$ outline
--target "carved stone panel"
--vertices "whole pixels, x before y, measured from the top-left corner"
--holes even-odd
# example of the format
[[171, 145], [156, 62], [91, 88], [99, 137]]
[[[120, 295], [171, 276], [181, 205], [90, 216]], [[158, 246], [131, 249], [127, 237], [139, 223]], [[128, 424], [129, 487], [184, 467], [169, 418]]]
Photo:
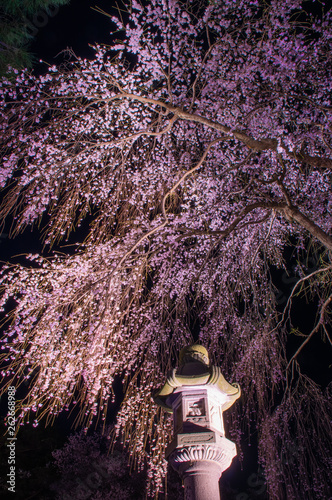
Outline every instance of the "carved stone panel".
[[184, 398], [184, 411], [185, 419], [184, 417], [185, 422], [190, 423], [188, 422], [198, 425], [206, 427], [208, 426], [208, 418], [207, 411], [206, 398], [197, 396], [195, 397]]
[[186, 417], [189, 418], [206, 416], [205, 402], [206, 401], [202, 398], [198, 400], [188, 401], [188, 405]]

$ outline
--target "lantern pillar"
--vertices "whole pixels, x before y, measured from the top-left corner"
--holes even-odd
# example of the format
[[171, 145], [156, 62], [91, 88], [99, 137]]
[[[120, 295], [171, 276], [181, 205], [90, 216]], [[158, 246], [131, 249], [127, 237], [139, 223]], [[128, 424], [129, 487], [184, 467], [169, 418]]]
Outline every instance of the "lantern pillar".
[[223, 377], [218, 367], [210, 366], [207, 351], [204, 347], [197, 344], [185, 348], [181, 351], [179, 367], [170, 373], [165, 384], [154, 396], [155, 402], [173, 414], [173, 439], [166, 450], [166, 457], [171, 465], [180, 475], [184, 483], [185, 495], [185, 500], [220, 500], [219, 481], [221, 475], [230, 465], [237, 453], [235, 444], [225, 437], [223, 418], [223, 412], [231, 406], [240, 396], [240, 389], [238, 385], [231, 385]]

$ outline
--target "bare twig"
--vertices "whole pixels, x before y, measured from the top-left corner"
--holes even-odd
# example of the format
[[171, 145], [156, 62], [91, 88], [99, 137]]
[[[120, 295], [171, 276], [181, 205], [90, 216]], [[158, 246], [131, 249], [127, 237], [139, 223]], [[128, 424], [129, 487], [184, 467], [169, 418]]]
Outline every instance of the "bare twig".
[[315, 326], [309, 334], [305, 340], [297, 350], [291, 358], [287, 365], [287, 371], [294, 360], [295, 360], [304, 347], [310, 340], [319, 329], [321, 326], [322, 328], [325, 322], [324, 319], [326, 310], [329, 304], [331, 303], [332, 299], [332, 295], [330, 295], [326, 300], [322, 306], [320, 311], [320, 315], [319, 320]]

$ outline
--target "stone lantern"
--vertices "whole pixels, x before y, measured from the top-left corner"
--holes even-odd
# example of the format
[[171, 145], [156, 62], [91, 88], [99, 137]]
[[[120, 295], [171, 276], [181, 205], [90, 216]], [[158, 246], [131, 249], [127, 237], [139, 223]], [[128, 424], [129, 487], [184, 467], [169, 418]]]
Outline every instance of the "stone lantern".
[[223, 411], [227, 410], [240, 396], [241, 391], [237, 384], [232, 385], [227, 382], [221, 373], [220, 368], [210, 365], [207, 351], [202, 345], [194, 344], [181, 350], [178, 368], [172, 370], [162, 388], [154, 394], [155, 402], [173, 414], [173, 424], [174, 434], [173, 439], [166, 450], [166, 457], [174, 469], [178, 471], [184, 482], [186, 500], [220, 500], [219, 479], [223, 471], [227, 469], [236, 455], [236, 445], [225, 437], [223, 418]]

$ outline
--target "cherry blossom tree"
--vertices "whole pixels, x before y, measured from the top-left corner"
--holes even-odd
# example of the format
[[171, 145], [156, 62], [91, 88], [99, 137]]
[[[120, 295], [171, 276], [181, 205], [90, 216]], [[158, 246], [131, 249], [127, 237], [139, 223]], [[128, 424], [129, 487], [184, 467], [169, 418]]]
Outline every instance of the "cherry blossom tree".
[[[75, 236], [74, 229], [89, 227], [83, 244], [44, 255], [30, 255], [28, 265], [6, 265], [2, 272], [3, 308], [11, 297], [17, 305], [6, 316], [7, 331], [3, 344], [3, 374], [9, 384], [31, 381], [29, 392], [20, 404], [20, 424], [32, 418], [35, 426], [45, 415], [50, 422], [63, 410], [78, 405], [80, 409], [79, 426], [106, 422], [108, 404], [114, 400], [113, 380], [122, 376], [125, 396], [117, 417], [116, 434], [130, 450], [132, 463], [140, 468], [148, 464], [150, 491], [160, 490], [166, 469], [164, 451], [171, 434], [171, 420], [153, 403], [151, 394], [177, 359], [179, 348], [198, 340], [209, 349], [214, 363], [220, 364], [227, 379], [241, 384], [243, 398], [229, 417], [231, 434], [240, 446], [241, 435], [255, 423], [259, 441], [259, 459], [267, 479], [270, 499], [327, 498], [331, 433], [328, 393], [301, 372], [298, 356], [319, 334], [330, 345], [329, 329], [331, 306], [331, 210], [332, 12], [315, 13], [311, 3], [298, 0], [227, 0], [202, 3], [152, 0], [141, 5], [133, 0], [127, 9], [112, 18], [118, 38], [111, 47], [97, 47], [94, 61], [78, 59], [62, 68], [50, 67], [48, 73], [37, 78], [24, 71], [13, 84], [3, 79], [1, 91], [2, 168], [0, 182], [4, 189], [1, 217], [12, 218], [12, 236], [32, 225], [41, 224], [46, 249]], [[284, 267], [283, 251], [291, 239], [301, 252], [314, 245], [321, 265], [308, 276], [300, 264], [297, 270], [299, 278], [282, 314], [278, 313], [270, 266]], [[317, 321], [296, 352], [286, 356], [288, 317], [294, 294], [311, 292], [318, 304]], [[302, 450], [290, 469], [283, 454], [295, 443]]]
[[[144, 478], [138, 474], [130, 473], [125, 454], [119, 450], [115, 450], [111, 455], [107, 453], [108, 446], [103, 443], [103, 437], [100, 432], [87, 436], [81, 431], [69, 436], [68, 440], [63, 447], [53, 452], [54, 465], [59, 472], [60, 478], [50, 486], [58, 500], [74, 500], [91, 499], [112, 500], [116, 498], [121, 500], [136, 499], [144, 499]], [[109, 429], [105, 429], [106, 434]]]

